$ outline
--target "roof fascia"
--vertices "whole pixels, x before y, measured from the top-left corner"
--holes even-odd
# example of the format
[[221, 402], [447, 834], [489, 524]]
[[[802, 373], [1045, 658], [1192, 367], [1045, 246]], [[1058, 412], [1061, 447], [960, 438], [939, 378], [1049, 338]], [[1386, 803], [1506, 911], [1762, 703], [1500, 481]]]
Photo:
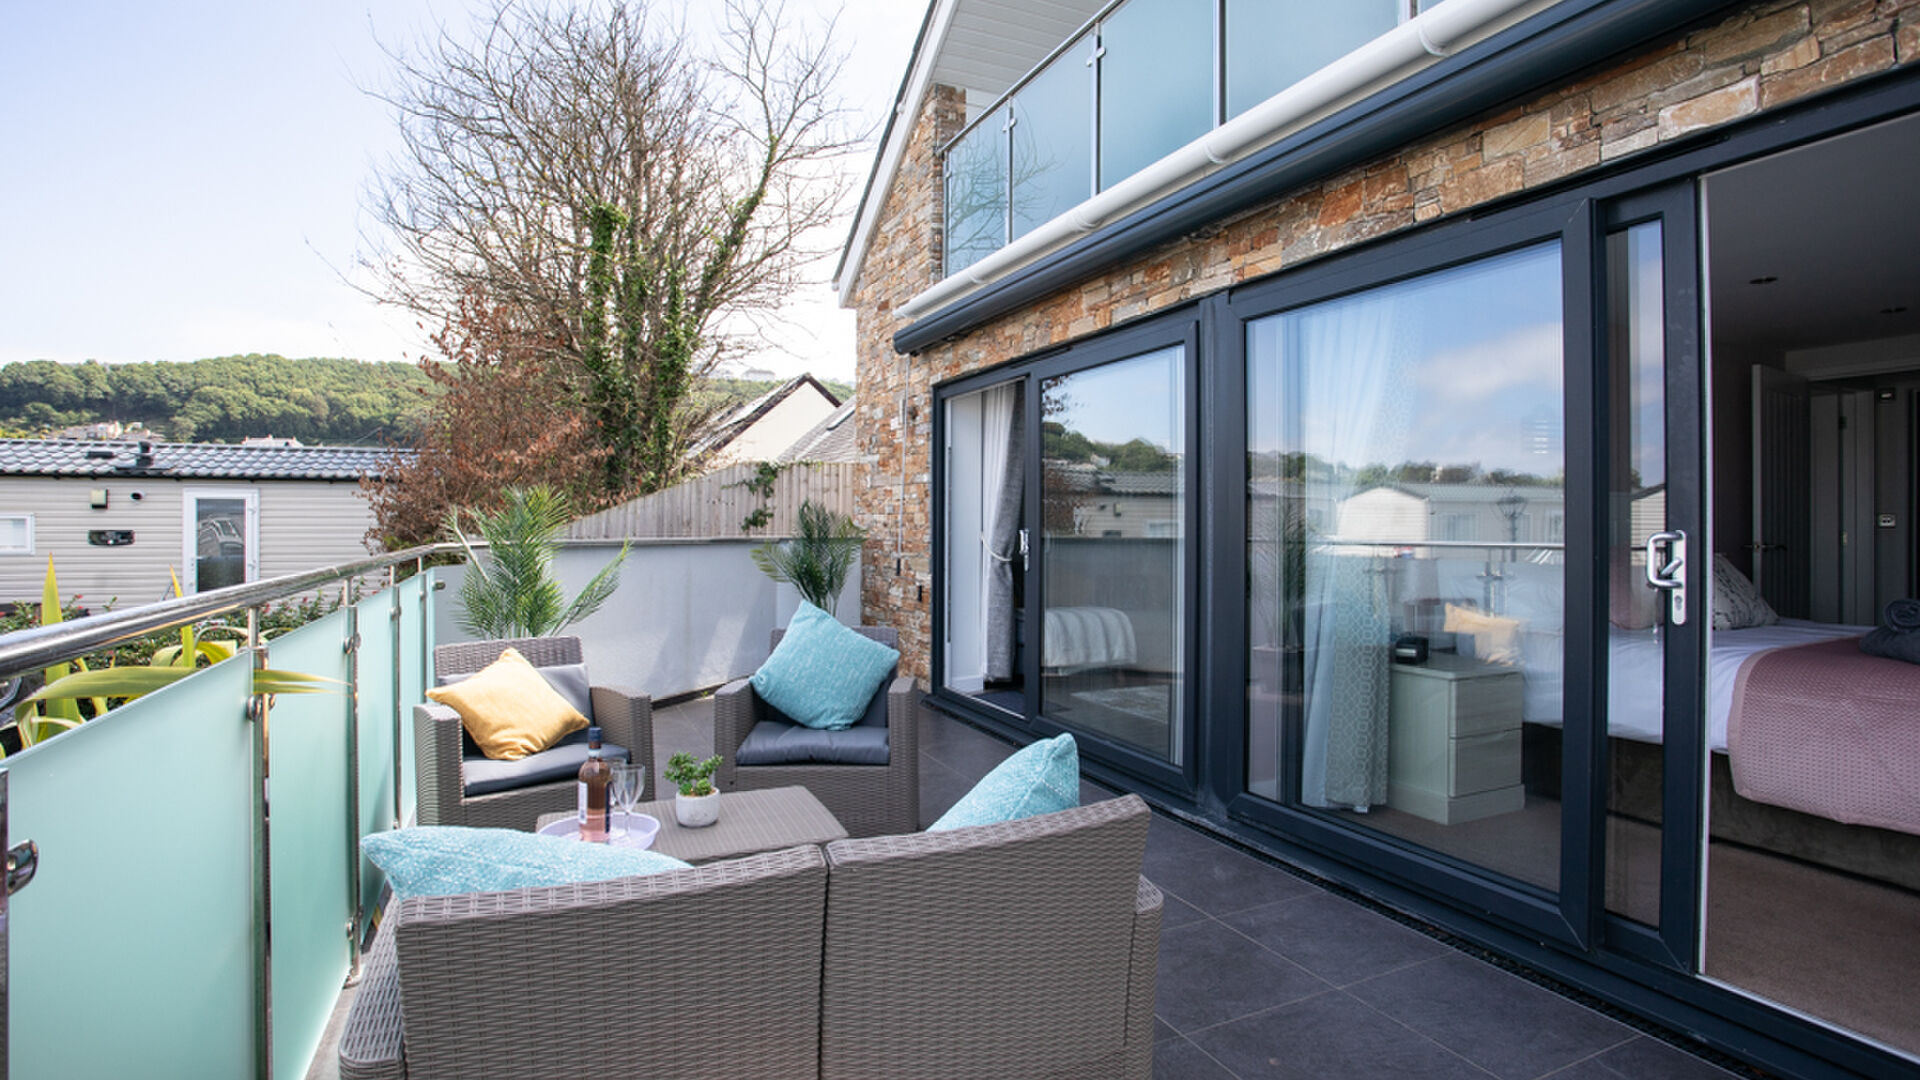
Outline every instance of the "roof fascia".
[[834, 271], [834, 281], [840, 307], [850, 307], [853, 289], [876, 230], [887, 193], [891, 190], [931, 82], [932, 75], [960, 0], [932, 0], [918, 36], [908, 70], [882, 136], [882, 142], [856, 212], [855, 224]]

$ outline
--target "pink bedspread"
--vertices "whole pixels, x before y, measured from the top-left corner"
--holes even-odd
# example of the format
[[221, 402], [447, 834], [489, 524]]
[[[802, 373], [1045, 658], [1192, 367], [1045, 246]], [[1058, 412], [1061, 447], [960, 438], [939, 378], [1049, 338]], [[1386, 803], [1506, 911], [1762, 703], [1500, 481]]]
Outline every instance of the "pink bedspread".
[[1862, 654], [1856, 637], [1758, 653], [1745, 661], [1736, 680], [1728, 733], [1730, 765], [1736, 791], [1744, 797], [1842, 821], [1920, 834], [1920, 666]]

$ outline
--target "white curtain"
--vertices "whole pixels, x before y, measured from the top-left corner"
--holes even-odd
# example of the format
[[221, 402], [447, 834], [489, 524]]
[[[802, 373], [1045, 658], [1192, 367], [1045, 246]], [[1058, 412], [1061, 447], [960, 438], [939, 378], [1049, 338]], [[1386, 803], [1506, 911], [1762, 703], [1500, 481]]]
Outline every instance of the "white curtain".
[[[1301, 785], [1302, 800], [1312, 806], [1362, 809], [1386, 801], [1389, 631], [1387, 561], [1372, 547], [1336, 543], [1310, 532], [1306, 539], [1303, 624], [1305, 724]], [[1304, 478], [1306, 506], [1322, 508], [1321, 520], [1337, 533], [1340, 505], [1362, 486], [1355, 470], [1374, 464], [1392, 465], [1402, 461], [1414, 405], [1404, 344], [1408, 336], [1407, 313], [1389, 289], [1331, 302], [1283, 317], [1281, 338], [1283, 382], [1298, 411], [1301, 451], [1326, 467], [1311, 469]]]
[[984, 534], [981, 539], [984, 559], [983, 623], [986, 636], [983, 677], [992, 681], [1011, 678], [1016, 658], [1012, 559], [1017, 558], [1017, 542], [1023, 493], [1022, 426], [1020, 384], [1007, 382], [982, 393], [982, 473]]

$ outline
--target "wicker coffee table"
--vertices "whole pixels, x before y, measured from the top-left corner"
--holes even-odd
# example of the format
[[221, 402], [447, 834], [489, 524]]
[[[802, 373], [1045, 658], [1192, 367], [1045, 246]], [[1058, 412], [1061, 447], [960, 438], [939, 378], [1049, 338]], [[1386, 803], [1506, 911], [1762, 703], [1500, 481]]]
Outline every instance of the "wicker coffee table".
[[[807, 844], [823, 844], [849, 836], [834, 816], [805, 787], [793, 786], [765, 790], [721, 793], [719, 819], [711, 826], [688, 829], [677, 824], [672, 799], [636, 804], [634, 812], [652, 815], [662, 823], [650, 849], [694, 864]], [[541, 815], [535, 825], [536, 830], [573, 814], [566, 811]]]

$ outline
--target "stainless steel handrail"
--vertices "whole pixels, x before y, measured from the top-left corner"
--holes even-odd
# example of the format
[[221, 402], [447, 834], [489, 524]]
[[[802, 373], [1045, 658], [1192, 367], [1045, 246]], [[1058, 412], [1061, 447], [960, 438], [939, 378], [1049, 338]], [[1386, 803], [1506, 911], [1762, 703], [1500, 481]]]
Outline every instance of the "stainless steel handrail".
[[57, 624], [0, 635], [0, 679], [6, 679], [70, 659], [156, 631], [294, 596], [333, 581], [355, 577], [438, 554], [462, 552], [460, 544], [442, 543], [411, 548], [350, 563], [339, 564], [175, 598], [130, 609], [105, 612]]
[[1325, 536], [1313, 538], [1311, 542], [1318, 546], [1335, 545], [1357, 547], [1421, 547], [1430, 548], [1563, 551], [1566, 545], [1562, 542], [1472, 541], [1421, 539]]

